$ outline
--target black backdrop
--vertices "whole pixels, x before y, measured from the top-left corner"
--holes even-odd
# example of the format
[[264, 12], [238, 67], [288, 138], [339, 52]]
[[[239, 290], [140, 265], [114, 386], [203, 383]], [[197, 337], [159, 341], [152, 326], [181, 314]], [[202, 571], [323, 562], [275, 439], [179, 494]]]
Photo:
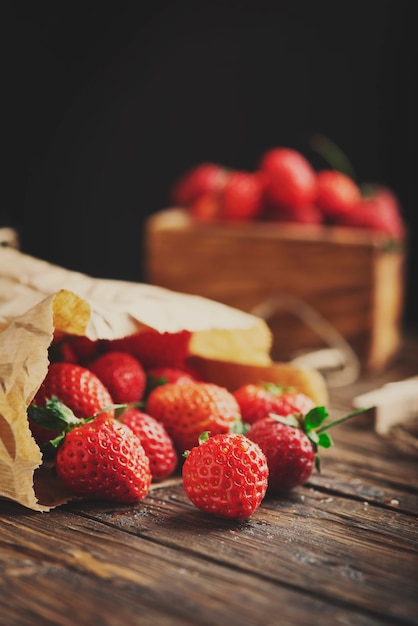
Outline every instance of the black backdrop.
[[323, 165], [310, 149], [309, 138], [314, 131], [326, 135], [342, 147], [353, 163], [360, 181], [384, 182], [398, 193], [409, 229], [410, 247], [407, 275], [406, 322], [417, 326], [418, 314], [415, 274], [417, 269], [416, 128], [417, 97], [416, 92], [417, 48], [412, 0], [310, 1], [295, 0], [268, 2], [263, 0], [185, 1], [43, 2], [15, 1], [0, 3], [2, 33], [4, 157], [0, 219], [17, 227], [24, 252], [97, 277], [143, 280], [143, 222], [148, 214], [167, 206], [170, 183], [188, 167], [206, 159], [243, 169], [254, 169], [264, 149], [285, 144], [303, 151], [318, 167]]

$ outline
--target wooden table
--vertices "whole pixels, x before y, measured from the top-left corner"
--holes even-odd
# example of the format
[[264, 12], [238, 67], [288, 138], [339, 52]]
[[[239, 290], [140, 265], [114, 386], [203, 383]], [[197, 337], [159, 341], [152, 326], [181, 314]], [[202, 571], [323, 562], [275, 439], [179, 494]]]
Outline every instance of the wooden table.
[[[181, 625], [234, 626], [337, 625], [374, 626], [378, 624], [405, 625], [418, 624], [417, 457], [408, 456], [374, 433], [369, 417], [338, 425], [333, 432], [335, 446], [322, 454], [322, 472], [285, 497], [268, 497], [250, 520], [238, 523], [204, 516], [187, 501], [179, 477], [153, 489], [143, 502], [134, 506], [118, 506], [101, 503], [72, 503], [47, 513], [33, 512], [9, 501], [0, 501], [0, 626], [84, 625], [89, 626]], [[353, 396], [386, 383], [418, 373], [418, 342], [408, 341], [398, 360], [382, 374], [364, 376], [352, 386], [331, 390], [330, 414], [334, 418], [350, 410]]]

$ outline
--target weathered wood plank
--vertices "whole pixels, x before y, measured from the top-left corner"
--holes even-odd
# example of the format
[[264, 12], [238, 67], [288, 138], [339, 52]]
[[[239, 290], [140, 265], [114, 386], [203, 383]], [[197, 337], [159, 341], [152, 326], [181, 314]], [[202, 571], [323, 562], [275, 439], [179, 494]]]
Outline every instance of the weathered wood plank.
[[[194, 514], [167, 517], [161, 520], [159, 539], [142, 536], [134, 526], [136, 520], [140, 529], [146, 510], [122, 510], [109, 515], [118, 518], [118, 524], [101, 522], [64, 511], [50, 513], [46, 515], [13, 512], [14, 505], [3, 507], [0, 519], [2, 577], [0, 583], [0, 611], [8, 618], [7, 626], [48, 624], [117, 626], [128, 624], [174, 624], [212, 625], [228, 623], [239, 626], [272, 626], [278, 623], [291, 625], [311, 623], [314, 615], [324, 625], [346, 624], [372, 626], [391, 622], [381, 616], [336, 602], [328, 602], [315, 598], [308, 586], [303, 594], [291, 584], [279, 585], [267, 576], [252, 575], [243, 561], [245, 550], [240, 558], [241, 567], [211, 558], [214, 548], [213, 539], [221, 550], [225, 540], [218, 536], [207, 542], [204, 554], [196, 555], [190, 549], [203, 530]], [[160, 541], [183, 528], [184, 547], [163, 545]], [[246, 543], [240, 530], [236, 529], [234, 544]], [[231, 531], [221, 522], [220, 526], [228, 536]], [[399, 624], [413, 623], [401, 618]], [[262, 568], [261, 556], [258, 562]]]
[[[412, 603], [418, 613], [415, 581], [418, 574], [418, 547], [413, 535], [412, 520], [404, 521], [403, 515], [367, 506], [363, 503], [343, 500], [344, 506], [340, 509], [340, 499], [323, 497], [321, 507], [317, 496], [312, 498], [310, 488], [297, 491], [305, 499], [301, 502], [295, 498], [272, 499], [247, 522], [236, 525], [210, 519], [191, 509], [182, 489], [178, 487], [164, 494], [164, 489], [151, 493], [152, 503], [135, 522], [130, 514], [112, 510], [99, 516], [101, 520], [157, 541], [165, 537], [170, 546], [176, 546], [183, 554], [192, 552], [215, 561], [228, 563], [239, 570], [244, 569], [273, 580], [280, 584], [291, 584], [305, 593], [308, 588], [329, 602], [340, 601], [401, 620], [407, 619]], [[403, 539], [402, 532], [409, 522], [409, 538]], [[369, 518], [374, 521], [368, 529]], [[391, 532], [385, 530], [390, 523]], [[379, 533], [379, 523], [384, 531]], [[392, 539], [388, 545], [389, 533]]]

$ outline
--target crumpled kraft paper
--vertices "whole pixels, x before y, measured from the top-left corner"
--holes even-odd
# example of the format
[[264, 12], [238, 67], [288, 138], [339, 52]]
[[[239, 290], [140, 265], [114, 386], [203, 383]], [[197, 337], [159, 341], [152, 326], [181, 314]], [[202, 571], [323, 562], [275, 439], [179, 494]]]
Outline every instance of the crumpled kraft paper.
[[115, 339], [149, 328], [163, 332], [192, 331], [190, 352], [196, 366], [207, 376], [231, 389], [248, 380], [275, 380], [284, 384], [291, 381], [320, 404], [327, 403], [327, 392], [324, 380], [318, 372], [283, 364], [273, 364], [270, 359], [271, 335], [266, 323], [259, 318], [204, 298], [174, 292], [150, 285], [113, 280], [97, 279], [53, 265], [10, 248], [0, 248], [0, 497], [8, 498], [34, 510], [47, 511], [71, 499], [56, 479], [51, 467], [43, 461], [41, 452], [31, 435], [27, 420], [26, 410], [46, 375], [48, 364], [48, 349], [53, 339], [66, 334], [84, 335], [92, 339]]

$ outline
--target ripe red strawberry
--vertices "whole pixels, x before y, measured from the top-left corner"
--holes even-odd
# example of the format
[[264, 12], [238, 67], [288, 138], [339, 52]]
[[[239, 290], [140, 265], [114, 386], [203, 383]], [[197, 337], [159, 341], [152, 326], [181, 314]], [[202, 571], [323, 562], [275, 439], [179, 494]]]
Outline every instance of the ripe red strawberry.
[[161, 367], [159, 368], [152, 368], [146, 372], [147, 379], [145, 395], [146, 398], [154, 388], [158, 386], [170, 383], [177, 383], [177, 384], [197, 382], [197, 378], [187, 371], [176, 368]]
[[134, 407], [130, 407], [118, 418], [120, 422], [128, 426], [138, 437], [149, 459], [152, 479], [155, 482], [161, 481], [173, 474], [177, 466], [178, 460], [178, 456], [173, 443], [162, 423], [157, 421], [156, 419]]
[[55, 459], [56, 473], [62, 484], [74, 495], [94, 499], [102, 499], [120, 503], [129, 503], [141, 501], [148, 493], [152, 479], [147, 455], [138, 438], [128, 426], [119, 423], [116, 419], [101, 415], [90, 421], [70, 430], [59, 445]]
[[192, 333], [186, 330], [173, 333], [166, 332], [160, 333], [153, 330], [141, 332], [119, 339], [109, 341], [105, 344], [107, 350], [125, 351], [133, 355], [142, 365], [144, 369], [148, 370], [152, 368], [159, 367], [185, 368], [185, 362], [188, 355], [190, 341]]
[[248, 424], [252, 424], [261, 419], [266, 417], [271, 413], [275, 413], [284, 416], [291, 414], [305, 414], [315, 406], [313, 400], [301, 392], [294, 392], [284, 391], [279, 385], [263, 383], [265, 384], [246, 384], [235, 390], [233, 394], [239, 404], [242, 420]]
[[198, 382], [187, 384], [179, 384], [173, 383], [157, 387], [151, 391], [146, 402], [146, 412], [162, 422], [173, 441], [177, 450], [180, 454], [196, 445], [199, 437], [204, 431], [210, 431], [211, 435], [230, 432], [240, 417], [239, 407], [233, 395], [227, 389], [211, 383]]
[[302, 205], [309, 205], [315, 202], [316, 198], [316, 173], [307, 159], [299, 151], [284, 147], [277, 147], [269, 150], [262, 155], [260, 162], [260, 169], [267, 177], [266, 190], [266, 197], [269, 204], [273, 207], [292, 207]]
[[253, 423], [247, 433], [248, 438], [257, 443], [263, 451], [267, 459], [269, 470], [269, 482], [268, 489], [270, 493], [278, 493], [292, 489], [305, 483], [311, 475], [315, 464], [315, 453], [312, 445], [308, 437], [300, 428], [287, 425], [271, 417], [266, 417]]
[[197, 382], [196, 378], [192, 374], [185, 370], [176, 368], [162, 367], [148, 369], [146, 373], [148, 377], [152, 378], [159, 384], [193, 382]]
[[190, 213], [197, 221], [210, 222], [217, 220], [234, 220], [243, 221], [257, 219], [261, 214], [263, 203], [264, 179], [259, 172], [250, 172], [238, 170], [234, 170], [226, 174], [224, 186], [219, 191], [203, 194], [196, 198], [190, 205]]
[[235, 170], [228, 175], [226, 183], [220, 195], [220, 217], [224, 220], [251, 220], [256, 219], [260, 216], [263, 205], [263, 200], [264, 180], [256, 173]]
[[276, 494], [290, 490], [305, 483], [311, 475], [315, 466], [319, 472], [320, 466], [317, 451], [319, 447], [329, 448], [332, 444], [332, 440], [326, 431], [333, 426], [369, 409], [361, 409], [328, 423], [324, 423], [328, 416], [327, 412], [324, 407], [314, 407], [304, 416], [289, 415], [285, 417], [279, 416], [264, 418], [253, 423], [245, 435], [259, 445], [266, 457], [269, 469], [269, 478], [268, 491], [272, 494]]
[[317, 198], [316, 203], [327, 220], [332, 222], [341, 215], [344, 215], [352, 211], [354, 206], [358, 203], [361, 197], [360, 189], [353, 179], [347, 175], [337, 170], [322, 170], [317, 175]]
[[400, 205], [396, 196], [391, 190], [384, 188], [372, 188], [365, 196], [360, 199], [350, 212], [339, 216], [335, 221], [339, 224], [359, 228], [366, 229], [381, 233], [397, 239], [403, 238], [405, 234], [405, 225], [403, 221]]
[[[32, 403], [43, 407], [47, 399], [55, 397], [72, 410], [78, 419], [88, 418], [114, 403], [109, 391], [92, 371], [80, 365], [71, 363], [58, 362], [50, 364], [45, 378], [34, 398]], [[34, 423], [29, 418], [29, 424], [36, 441], [41, 444], [49, 440], [54, 433], [49, 432]], [[113, 417], [115, 412], [111, 408], [106, 414]]]
[[183, 485], [186, 494], [192, 503], [200, 510], [211, 515], [229, 519], [245, 519], [251, 516], [260, 505], [266, 493], [268, 474], [268, 468], [266, 458], [259, 447], [242, 434], [219, 434], [207, 439], [202, 437], [199, 444], [187, 453], [182, 470]]
[[174, 184], [170, 193], [173, 203], [181, 207], [188, 207], [200, 196], [209, 193], [218, 192], [224, 185], [226, 174], [226, 169], [219, 165], [211, 162], [205, 162], [192, 167], [183, 174]]
[[146, 381], [146, 376], [145, 371], [140, 362], [129, 353], [120, 351], [110, 351], [98, 357], [89, 364], [89, 369], [99, 378], [109, 391], [115, 403], [126, 403], [137, 402], [141, 400], [145, 391]]
[[188, 208], [190, 214], [197, 222], [213, 222], [220, 219], [220, 202], [219, 193], [207, 193], [197, 197], [194, 201], [192, 201]]
[[99, 352], [101, 343], [99, 340], [95, 341], [91, 340], [84, 336], [75, 336], [69, 335], [60, 340], [52, 342], [49, 349], [49, 358], [51, 362], [61, 361], [75, 363], [82, 365], [86, 365], [88, 361], [92, 360]]
[[294, 223], [316, 225], [323, 223], [323, 215], [319, 208], [313, 204], [282, 207], [277, 206], [273, 207], [265, 205], [263, 213], [263, 219], [278, 222]]

